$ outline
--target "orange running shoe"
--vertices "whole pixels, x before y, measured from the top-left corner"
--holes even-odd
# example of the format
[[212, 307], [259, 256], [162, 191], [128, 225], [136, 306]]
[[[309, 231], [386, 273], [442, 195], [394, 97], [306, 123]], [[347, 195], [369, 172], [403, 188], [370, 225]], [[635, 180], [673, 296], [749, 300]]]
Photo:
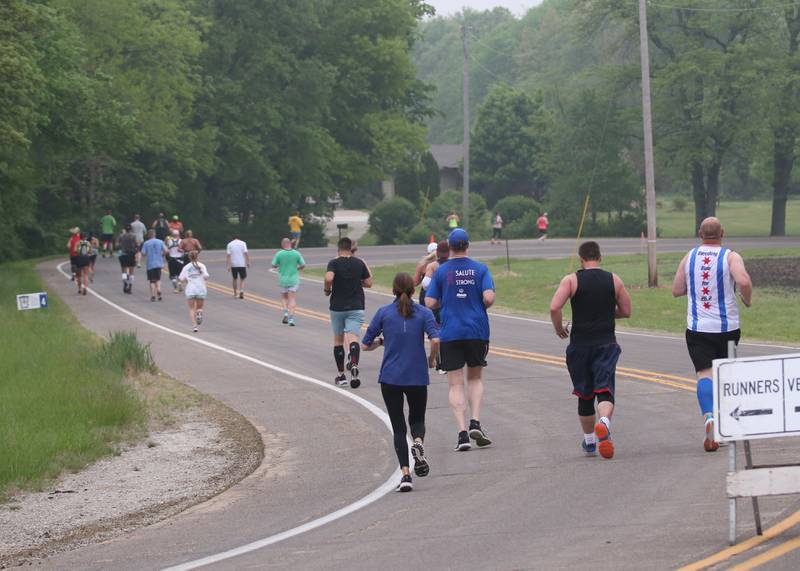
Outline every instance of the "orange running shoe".
[[706, 433], [703, 445], [706, 452], [716, 452], [719, 448], [719, 443], [714, 440], [714, 422], [712, 417], [708, 417], [705, 422], [705, 433]]
[[604, 458], [609, 459], [614, 457], [614, 445], [611, 439], [609, 428], [602, 422], [597, 422], [594, 428], [595, 435], [597, 439], [598, 444], [597, 448], [600, 455]]

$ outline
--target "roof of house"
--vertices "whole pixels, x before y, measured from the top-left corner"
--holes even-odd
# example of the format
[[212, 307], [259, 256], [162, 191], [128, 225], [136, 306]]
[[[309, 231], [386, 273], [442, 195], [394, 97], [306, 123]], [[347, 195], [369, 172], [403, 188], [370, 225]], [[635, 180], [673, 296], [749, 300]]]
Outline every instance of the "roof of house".
[[458, 168], [463, 158], [463, 147], [460, 145], [430, 145], [430, 151], [433, 157], [440, 169], [447, 168]]

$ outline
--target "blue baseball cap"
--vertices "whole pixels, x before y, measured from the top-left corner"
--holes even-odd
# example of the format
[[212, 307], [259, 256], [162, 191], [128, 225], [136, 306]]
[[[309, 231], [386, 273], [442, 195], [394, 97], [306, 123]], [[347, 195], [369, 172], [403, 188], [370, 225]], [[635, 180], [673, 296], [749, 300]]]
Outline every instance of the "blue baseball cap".
[[456, 228], [451, 231], [448, 237], [448, 242], [451, 247], [454, 246], [469, 245], [469, 238], [468, 234], [465, 229], [460, 228]]

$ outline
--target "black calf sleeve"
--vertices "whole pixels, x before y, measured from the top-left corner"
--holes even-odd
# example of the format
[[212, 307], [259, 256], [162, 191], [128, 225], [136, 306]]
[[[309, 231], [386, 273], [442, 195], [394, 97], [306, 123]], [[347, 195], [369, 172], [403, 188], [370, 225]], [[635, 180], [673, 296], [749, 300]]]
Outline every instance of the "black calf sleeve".
[[344, 372], [344, 367], [345, 353], [343, 345], [338, 345], [333, 347], [333, 352], [337, 368], [340, 373]]
[[588, 399], [578, 398], [578, 412], [579, 416], [595, 416], [594, 398]]
[[615, 400], [613, 394], [609, 392], [601, 392], [596, 395], [597, 397], [597, 401], [598, 403], [603, 402], [609, 402], [614, 405]]
[[360, 344], [357, 342], [351, 342], [349, 346], [350, 354], [350, 360], [353, 365], [358, 365], [359, 361], [360, 353]]

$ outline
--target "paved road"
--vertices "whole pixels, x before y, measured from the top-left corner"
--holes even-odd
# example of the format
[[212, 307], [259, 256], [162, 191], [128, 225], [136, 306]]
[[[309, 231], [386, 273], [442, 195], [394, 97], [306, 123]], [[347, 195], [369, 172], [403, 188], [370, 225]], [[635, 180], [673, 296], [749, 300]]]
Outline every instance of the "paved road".
[[[509, 252], [512, 258], [534, 258], [557, 259], [571, 256], [575, 252], [576, 242], [571, 239], [549, 239], [544, 242], [536, 240], [509, 240]], [[363, 246], [358, 253], [374, 265], [383, 265], [418, 260], [423, 252], [424, 247], [420, 245], [402, 245], [398, 246]], [[776, 238], [733, 238], [726, 241], [726, 245], [737, 250], [796, 247], [800, 246], [800, 238], [795, 236]], [[642, 244], [639, 239], [623, 238], [598, 238], [604, 255], [625, 254], [637, 254], [642, 252]], [[472, 245], [471, 254], [474, 258], [484, 259], [506, 257], [505, 245], [492, 245], [488, 242], [477, 242]], [[658, 243], [658, 252], [665, 253], [685, 252], [697, 242], [690, 239], [660, 239]], [[334, 247], [326, 248], [303, 248], [303, 253], [310, 267], [324, 265], [334, 252]], [[256, 250], [252, 254], [263, 259], [272, 253]]]
[[[399, 569], [408, 567], [510, 569], [672, 569], [725, 548], [727, 507], [723, 492], [727, 454], [704, 454], [689, 362], [681, 339], [620, 334], [623, 351], [614, 429], [618, 452], [612, 461], [583, 458], [578, 450], [580, 435], [568, 378], [560, 360], [565, 346], [542, 322], [495, 316], [483, 422], [498, 444], [494, 448], [454, 453], [455, 429], [447, 404], [446, 381], [437, 376], [432, 383], [426, 448], [432, 460], [431, 477], [416, 480], [414, 494], [391, 494], [335, 522], [287, 540], [213, 565], [220, 569]], [[243, 413], [266, 434], [267, 460], [258, 472], [216, 499], [155, 526], [50, 559], [45, 566], [56, 569], [156, 569], [216, 554], [306, 523], [355, 502], [381, 486], [396, 470], [389, 434], [379, 419], [356, 402], [323, 388], [143, 324], [91, 296], [78, 298], [51, 263], [42, 268], [51, 288], [63, 295], [85, 325], [99, 332], [132, 328], [153, 345], [158, 364], [167, 372], [220, 399]], [[260, 259], [248, 281], [249, 299], [237, 301], [221, 289], [212, 289], [200, 338], [289, 370], [328, 382], [333, 372], [326, 304], [317, 284], [306, 282], [301, 290], [299, 327], [292, 329], [280, 324], [280, 313], [274, 306], [276, 279]], [[149, 303], [140, 270], [133, 297], [122, 295], [115, 261], [100, 259], [95, 290], [119, 306], [176, 332], [190, 333], [183, 300], [170, 292], [163, 303]], [[795, 461], [800, 448], [796, 440], [754, 442], [754, 453], [759, 462]], [[377, 354], [363, 358], [363, 387], [353, 392], [380, 406], [375, 377], [379, 363]], [[765, 500], [761, 508], [767, 526], [800, 509], [796, 497]], [[419, 248], [363, 248], [370, 263], [416, 259]], [[797, 569], [800, 553], [796, 551], [768, 563], [768, 569]], [[222, 261], [208, 263], [214, 282], [228, 283]], [[759, 548], [762, 552], [800, 534], [795, 528]], [[742, 539], [753, 534], [742, 502], [739, 532]], [[774, 354], [774, 347], [745, 346], [743, 355]], [[537, 245], [563, 254], [571, 244], [554, 241]], [[372, 292], [368, 297], [368, 314], [388, 299]], [[308, 251], [307, 258], [321, 264], [330, 251]], [[629, 241], [618, 244], [621, 251], [634, 245]], [[538, 247], [523, 241], [519, 249]], [[740, 563], [758, 550], [736, 558]], [[607, 252], [618, 242], [608, 240]]]

